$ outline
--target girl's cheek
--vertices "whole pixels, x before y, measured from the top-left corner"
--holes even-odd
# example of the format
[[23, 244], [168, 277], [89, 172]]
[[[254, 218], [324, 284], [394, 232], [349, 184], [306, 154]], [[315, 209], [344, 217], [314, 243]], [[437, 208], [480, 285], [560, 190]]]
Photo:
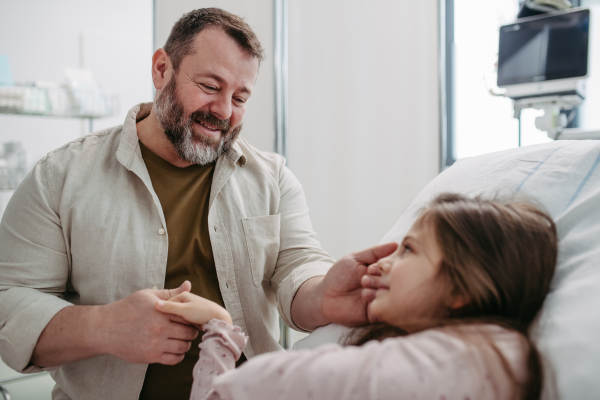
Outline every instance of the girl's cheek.
[[380, 316], [380, 304], [379, 299], [376, 299], [372, 301], [370, 305], [369, 310], [372, 315], [377, 318]]

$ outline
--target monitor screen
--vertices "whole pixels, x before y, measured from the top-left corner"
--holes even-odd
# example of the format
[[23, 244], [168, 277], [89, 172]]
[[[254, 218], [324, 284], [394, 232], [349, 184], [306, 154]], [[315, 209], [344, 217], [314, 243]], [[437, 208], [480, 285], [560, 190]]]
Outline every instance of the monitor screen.
[[528, 18], [500, 28], [498, 68], [498, 86], [503, 86], [586, 76], [588, 67], [589, 15], [588, 9]]

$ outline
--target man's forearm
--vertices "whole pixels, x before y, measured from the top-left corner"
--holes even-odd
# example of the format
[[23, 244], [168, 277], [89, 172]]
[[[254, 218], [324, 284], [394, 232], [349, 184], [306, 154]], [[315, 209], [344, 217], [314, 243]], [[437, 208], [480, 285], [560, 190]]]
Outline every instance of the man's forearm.
[[322, 309], [323, 285], [323, 280], [324, 276], [318, 276], [309, 279], [301, 285], [296, 294], [292, 303], [291, 312], [293, 322], [299, 327], [308, 331], [311, 331], [321, 326], [327, 325], [331, 322], [324, 315]]
[[31, 363], [39, 367], [53, 367], [93, 357], [104, 352], [100, 338], [101, 306], [70, 306], [64, 308], [53, 317], [43, 331], [39, 338], [32, 354]]
[[191, 289], [191, 284], [187, 280], [179, 288], [160, 290], [140, 290], [118, 301], [100, 306], [69, 306], [58, 312], [50, 321], [40, 336], [30, 362], [39, 367], [52, 367], [93, 357], [102, 354], [109, 354], [131, 363], [160, 363], [170, 365], [180, 362], [199, 332], [180, 317], [163, 313], [155, 309], [157, 301], [168, 299]]

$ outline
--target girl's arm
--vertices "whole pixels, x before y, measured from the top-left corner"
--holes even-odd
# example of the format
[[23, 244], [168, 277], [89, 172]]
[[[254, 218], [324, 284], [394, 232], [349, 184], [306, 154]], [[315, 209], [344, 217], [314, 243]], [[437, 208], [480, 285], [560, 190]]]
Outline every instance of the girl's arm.
[[[377, 400], [402, 398], [427, 399], [477, 399], [481, 398], [510, 399], [517, 398], [511, 390], [515, 383], [508, 374], [497, 354], [489, 345], [493, 344], [504, 357], [517, 383], [522, 383], [526, 374], [523, 341], [517, 334], [495, 326], [483, 327], [483, 335], [476, 334], [479, 327], [467, 327], [461, 334], [430, 330], [403, 337], [387, 339], [381, 342], [370, 342], [360, 347], [328, 345], [312, 350], [270, 353], [255, 357], [236, 370], [234, 365], [247, 340], [241, 329], [223, 321], [212, 320], [208, 324], [206, 318], [214, 313], [226, 319], [222, 307], [190, 293], [177, 296], [180, 301], [170, 312], [196, 324], [204, 324], [205, 333], [201, 346], [200, 358], [194, 370], [192, 400], [207, 400], [226, 399], [234, 400], [275, 399], [346, 399]], [[171, 301], [156, 305], [159, 310], [166, 311]]]
[[[275, 399], [297, 400], [318, 399], [376, 400], [409, 398], [418, 399], [472, 399], [489, 398], [510, 400], [519, 397], [512, 389], [514, 384], [492, 349], [483, 350], [476, 345], [468, 345], [456, 335], [430, 330], [408, 336], [389, 339], [382, 342], [372, 342], [360, 347], [343, 347], [333, 344], [310, 350], [287, 352], [276, 352], [254, 357], [237, 369], [232, 369], [212, 379], [207, 399], [251, 400], [256, 399], [270, 400]], [[525, 375], [522, 342], [518, 336], [511, 332], [492, 330], [489, 337], [506, 358], [518, 384]]]
[[205, 332], [200, 345], [200, 357], [193, 370], [194, 379], [191, 396], [191, 400], [219, 399], [218, 394], [212, 391], [213, 379], [224, 372], [235, 369], [235, 364], [241, 355], [248, 339], [239, 327], [233, 326], [230, 314], [221, 306], [211, 301], [188, 292], [184, 292], [171, 298], [167, 301], [158, 301], [155, 306], [159, 311], [179, 316]]
[[219, 399], [220, 397], [215, 393], [210, 393], [213, 386], [213, 379], [225, 372], [235, 369], [235, 364], [241, 355], [248, 339], [239, 327], [230, 324], [220, 320], [213, 319], [204, 326], [205, 335], [204, 333], [200, 347], [200, 357], [194, 368], [193, 373], [194, 378], [190, 400], [201, 400], [209, 398]]

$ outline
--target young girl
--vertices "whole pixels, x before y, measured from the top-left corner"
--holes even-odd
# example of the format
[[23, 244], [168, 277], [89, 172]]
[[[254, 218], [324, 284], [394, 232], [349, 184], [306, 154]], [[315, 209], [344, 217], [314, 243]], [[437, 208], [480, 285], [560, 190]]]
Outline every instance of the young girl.
[[[355, 330], [349, 341], [356, 346], [325, 345], [313, 350], [264, 354], [250, 360], [236, 370], [235, 362], [242, 353], [247, 339], [239, 327], [234, 327], [227, 311], [214, 303], [189, 293], [183, 293], [166, 302], [157, 302], [158, 310], [178, 315], [205, 330], [199, 360], [195, 368], [191, 399], [420, 399], [539, 399], [542, 385], [542, 367], [539, 354], [527, 335], [529, 327], [542, 305], [554, 272], [557, 254], [556, 228], [551, 218], [531, 205], [514, 201], [503, 203], [444, 193], [424, 209], [396, 252], [371, 265], [368, 272], [378, 288], [369, 307], [369, 314], [379, 322]], [[364, 289], [366, 297], [373, 297], [372, 289]]]

